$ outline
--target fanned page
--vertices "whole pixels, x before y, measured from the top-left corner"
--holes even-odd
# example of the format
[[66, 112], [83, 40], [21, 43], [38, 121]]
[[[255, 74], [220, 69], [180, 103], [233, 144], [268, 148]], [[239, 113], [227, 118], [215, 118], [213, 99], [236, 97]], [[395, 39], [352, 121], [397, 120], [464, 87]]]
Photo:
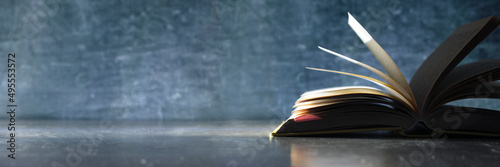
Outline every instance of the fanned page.
[[418, 69], [410, 82], [410, 86], [414, 93], [416, 101], [421, 112], [427, 112], [426, 109], [428, 101], [428, 97], [435, 88], [434, 86], [440, 83], [444, 77], [446, 77], [449, 72], [458, 65], [463, 58], [472, 51], [474, 47], [478, 45], [482, 40], [498, 26], [499, 22], [498, 18], [494, 16], [490, 16], [474, 22], [462, 26], [457, 29], [439, 46], [434, 50]]
[[413, 106], [410, 101], [406, 100], [406, 98], [399, 92], [393, 87], [384, 82], [381, 81], [373, 78], [362, 75], [349, 73], [345, 72], [331, 70], [315, 68], [307, 67], [306, 68], [314, 70], [321, 71], [336, 73], [341, 74], [352, 76], [367, 80], [380, 86], [384, 88], [394, 100], [397, 100], [404, 103], [405, 104], [412, 110], [414, 110]]
[[317, 47], [321, 49], [321, 50], [346, 60], [360, 66], [365, 68], [373, 72], [382, 78], [386, 81], [388, 85], [393, 86], [390, 88], [395, 90], [394, 91], [402, 96], [404, 96], [405, 100], [409, 102], [409, 104], [414, 111], [416, 110], [416, 106], [414, 102], [413, 103], [413, 98], [411, 94], [406, 91], [403, 87], [392, 78], [379, 70], [373, 67], [353, 59], [332, 51], [324, 48], [320, 46]]
[[414, 96], [406, 80], [394, 62], [381, 46], [380, 46], [353, 16], [349, 13], [348, 23], [351, 27], [356, 33], [359, 37], [367, 46], [384, 68], [388, 72], [389, 76], [382, 72], [370, 66], [337, 53], [329, 50], [322, 47], [318, 47], [322, 50], [365, 68], [373, 72], [384, 79], [387, 83], [382, 82], [373, 78], [356, 74], [347, 73], [338, 71], [329, 70], [314, 68], [308, 68], [315, 70], [331, 72], [348, 75], [355, 76], [372, 82], [382, 87], [388, 91], [390, 95], [392, 95], [394, 99], [405, 103], [413, 111], [417, 111], [417, 106], [415, 101]]
[[348, 23], [362, 41], [369, 49], [382, 66], [392, 79], [393, 79], [400, 85], [404, 88], [404, 90], [411, 100], [412, 105], [416, 106], [416, 102], [415, 102], [413, 93], [407, 81], [397, 66], [392, 59], [386, 52], [373, 38], [363, 27], [349, 12], [348, 15]]

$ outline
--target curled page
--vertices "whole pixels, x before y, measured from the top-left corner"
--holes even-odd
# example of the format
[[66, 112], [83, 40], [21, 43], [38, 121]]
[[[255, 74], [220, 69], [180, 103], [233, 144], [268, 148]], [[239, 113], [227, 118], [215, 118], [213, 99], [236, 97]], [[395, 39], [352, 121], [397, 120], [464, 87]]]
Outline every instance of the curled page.
[[415, 111], [416, 111], [416, 108], [403, 96], [401, 92], [390, 85], [389, 85], [386, 83], [376, 79], [369, 77], [357, 74], [354, 74], [345, 72], [330, 70], [317, 68], [305, 67], [308, 69], [320, 71], [330, 72], [335, 73], [347, 75], [356, 77], [364, 79], [376, 84], [380, 86], [386, 90], [394, 99], [399, 101], [405, 104], [410, 108]]
[[369, 49], [373, 54], [389, 75], [392, 78], [408, 92], [412, 96], [411, 100], [415, 102], [414, 97], [410, 87], [407, 81], [397, 66], [391, 58], [386, 52], [372, 37], [362, 26], [349, 12], [348, 14], [349, 18], [348, 19], [348, 23], [358, 36]]
[[416, 108], [417, 107], [412, 95], [398, 83], [392, 78], [379, 70], [368, 65], [348, 57], [332, 51], [324, 48], [320, 46], [318, 46], [320, 49], [326, 52], [341, 58], [365, 68], [373, 72], [385, 80], [388, 84], [401, 92], [404, 96], [406, 100], [410, 101], [414, 108]]

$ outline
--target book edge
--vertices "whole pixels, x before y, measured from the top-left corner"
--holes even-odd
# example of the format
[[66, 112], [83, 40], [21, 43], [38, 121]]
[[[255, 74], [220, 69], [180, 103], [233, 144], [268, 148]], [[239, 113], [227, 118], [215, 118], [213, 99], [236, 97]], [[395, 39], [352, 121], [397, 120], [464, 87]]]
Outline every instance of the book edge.
[[402, 127], [393, 127], [373, 128], [355, 129], [335, 130], [324, 131], [306, 132], [284, 133], [277, 133], [277, 132], [286, 121], [283, 121], [283, 122], [276, 130], [271, 133], [271, 136], [280, 137], [302, 136], [315, 135], [334, 134], [352, 133], [359, 132], [368, 132], [377, 131], [388, 130], [401, 132], [401, 131], [405, 132], [404, 131]]

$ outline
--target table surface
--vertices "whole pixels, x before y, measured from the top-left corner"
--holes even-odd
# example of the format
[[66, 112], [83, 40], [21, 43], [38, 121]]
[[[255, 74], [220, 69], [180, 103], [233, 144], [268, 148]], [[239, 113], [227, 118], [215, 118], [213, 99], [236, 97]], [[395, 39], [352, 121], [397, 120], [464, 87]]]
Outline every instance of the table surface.
[[[16, 133], [16, 160], [7, 159], [8, 150], [3, 149], [0, 161], [0, 166], [24, 166], [28, 167], [45, 166], [59, 167], [66, 166], [118, 166], [125, 167], [132, 166], [136, 167], [171, 166], [223, 166], [227, 167], [250, 166], [441, 166], [497, 166], [500, 162], [500, 140], [495, 138], [460, 138], [444, 136], [437, 138], [420, 139], [397, 137], [387, 137], [381, 133], [355, 136], [317, 137], [278, 137], [270, 138], [269, 133], [281, 122], [277, 120], [265, 121], [223, 121], [201, 122], [145, 121], [86, 120], [70, 121], [36, 120], [21, 120], [17, 122]], [[8, 140], [7, 128], [1, 130], [3, 141]], [[3, 148], [8, 146], [2, 142]]]

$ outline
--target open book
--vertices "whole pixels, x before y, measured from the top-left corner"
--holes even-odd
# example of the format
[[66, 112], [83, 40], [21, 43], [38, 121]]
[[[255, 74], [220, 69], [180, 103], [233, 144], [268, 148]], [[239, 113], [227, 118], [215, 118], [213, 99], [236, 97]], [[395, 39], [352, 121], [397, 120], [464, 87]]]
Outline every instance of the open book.
[[285, 121], [275, 130], [271, 134], [275, 136], [290, 136], [341, 133], [386, 130], [393, 130], [407, 136], [429, 135], [437, 132], [441, 133], [475, 135], [487, 135], [500, 136], [500, 111], [477, 108], [445, 105], [449, 102], [469, 98], [500, 98], [500, 82], [496, 82], [500, 77], [500, 59], [484, 60], [456, 67], [476, 46], [500, 24], [499, 18], [493, 16], [487, 17], [462, 26], [457, 29], [439, 46], [432, 52], [415, 73], [409, 84], [392, 59], [361, 25], [349, 14], [348, 23], [381, 64], [387, 74], [370, 66], [324, 48], [318, 47], [322, 50], [365, 68], [379, 75], [384, 81], [361, 75], [338, 71], [306, 67], [310, 69], [348, 75], [371, 81], [383, 89], [364, 86], [350, 86], [329, 88], [305, 92], [296, 102], [290, 118]]

